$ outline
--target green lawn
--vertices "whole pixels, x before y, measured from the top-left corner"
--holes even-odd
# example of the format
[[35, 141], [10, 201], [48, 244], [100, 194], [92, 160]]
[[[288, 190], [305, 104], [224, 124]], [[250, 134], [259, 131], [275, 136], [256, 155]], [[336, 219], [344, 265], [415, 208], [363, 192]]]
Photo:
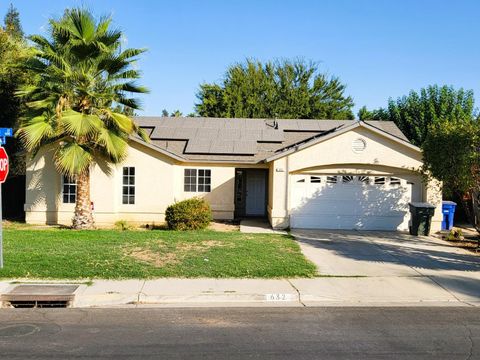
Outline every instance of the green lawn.
[[10, 227], [4, 230], [4, 269], [0, 269], [0, 278], [63, 279], [92, 279], [96, 278], [111, 279], [175, 277], [189, 278], [202, 277], [274, 278], [279, 277], [310, 277], [316, 274], [315, 266], [304, 258], [298, 246], [290, 236], [269, 234], [245, 234], [238, 232], [199, 231], [181, 232], [160, 230], [144, 231], [120, 231], [110, 230], [76, 231], [65, 229], [40, 230]]

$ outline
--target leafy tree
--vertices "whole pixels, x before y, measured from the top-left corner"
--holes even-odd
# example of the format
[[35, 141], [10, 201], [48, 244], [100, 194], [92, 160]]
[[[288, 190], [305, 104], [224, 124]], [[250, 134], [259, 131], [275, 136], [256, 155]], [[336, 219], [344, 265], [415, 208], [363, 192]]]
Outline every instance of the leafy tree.
[[363, 107], [359, 109], [358, 116], [359, 119], [363, 121], [370, 120], [388, 120], [388, 113], [385, 109], [379, 108], [380, 109], [371, 110], [371, 111], [366, 108], [366, 106], [363, 106]]
[[353, 104], [352, 98], [344, 95], [346, 86], [336, 77], [329, 77], [325, 74], [319, 73], [317, 65], [299, 60], [293, 61], [282, 61], [268, 62], [264, 64], [258, 61], [248, 60], [244, 63], [239, 63], [227, 68], [222, 84], [202, 84], [197, 95], [199, 101], [195, 106], [195, 110], [200, 116], [215, 117], [271, 118], [279, 117], [284, 118], [353, 119], [352, 110]]
[[4, 18], [4, 22], [5, 26], [4, 28], [7, 33], [15, 37], [19, 38], [23, 38], [25, 36], [24, 35], [21, 24], [20, 19], [19, 13], [15, 7], [11, 4], [8, 11], [5, 16]]
[[170, 115], [170, 117], [182, 117], [183, 115], [181, 111], [180, 110], [177, 110], [173, 111]]
[[25, 117], [17, 134], [28, 151], [34, 155], [40, 150], [48, 151], [52, 148], [55, 163], [59, 172], [70, 177], [75, 177], [77, 182], [77, 193], [73, 228], [93, 228], [93, 219], [90, 206], [90, 169], [93, 164], [100, 162], [111, 164], [119, 163], [124, 160], [127, 154], [129, 136], [136, 132], [148, 141], [147, 135], [127, 116], [111, 109], [118, 104], [133, 109], [139, 109], [139, 102], [130, 95], [147, 92], [145, 88], [137, 85], [134, 81], [140, 77], [139, 71], [133, 69], [131, 65], [144, 50], [140, 49], [120, 49], [121, 32], [110, 27], [111, 19], [104, 16], [98, 20], [87, 10], [76, 8], [66, 10], [62, 18], [58, 20], [51, 19], [49, 39], [38, 35], [30, 37], [36, 48], [35, 56], [26, 63], [26, 68], [38, 75], [39, 80], [36, 85], [23, 88], [18, 95], [28, 99], [29, 112]]
[[[227, 85], [225, 83], [225, 87], [215, 84], [202, 84], [200, 87], [200, 91], [196, 94], [201, 103], [195, 104], [195, 108], [196, 112], [198, 112], [200, 116], [221, 118], [222, 117], [231, 117], [227, 111], [226, 103], [226, 99], [223, 98], [227, 96], [225, 93]], [[239, 101], [243, 101], [240, 98]]]
[[[22, 111], [22, 101], [15, 94], [16, 90], [21, 86], [34, 82], [35, 78], [31, 73], [22, 69], [21, 66], [31, 54], [32, 50], [27, 44], [21, 33], [17, 33], [12, 30], [16, 29], [8, 24], [12, 21], [21, 29], [18, 12], [10, 6], [9, 14], [15, 14], [6, 16], [6, 24], [5, 28], [0, 27], [0, 127], [11, 127], [15, 129], [17, 127], [19, 118]], [[22, 175], [25, 171], [24, 157], [18, 154], [21, 149], [19, 143], [14, 139], [8, 139], [6, 146], [7, 150], [10, 155], [10, 175]]]
[[165, 117], [169, 117], [169, 112], [165, 109], [163, 109], [161, 113], [162, 115], [160, 116]]
[[419, 92], [411, 91], [408, 96], [399, 97], [395, 100], [390, 98], [386, 109], [380, 109], [369, 112], [361, 109], [362, 113], [362, 120], [372, 119], [394, 121], [412, 143], [419, 146], [424, 142], [428, 134], [430, 125], [447, 120], [452, 121], [462, 121], [476, 117], [474, 105], [474, 95], [472, 90], [465, 90], [461, 88], [457, 90], [450, 86], [443, 86], [433, 85], [426, 88], [422, 88]]
[[[424, 172], [443, 182], [443, 189], [444, 195], [448, 198], [452, 196], [463, 201], [464, 209], [469, 216], [472, 223], [480, 230], [478, 222], [479, 209], [480, 171], [480, 127], [478, 121], [454, 121], [447, 120], [430, 125], [428, 134], [422, 146], [424, 157]], [[473, 202], [473, 209], [477, 219], [470, 210], [471, 199], [477, 200]]]

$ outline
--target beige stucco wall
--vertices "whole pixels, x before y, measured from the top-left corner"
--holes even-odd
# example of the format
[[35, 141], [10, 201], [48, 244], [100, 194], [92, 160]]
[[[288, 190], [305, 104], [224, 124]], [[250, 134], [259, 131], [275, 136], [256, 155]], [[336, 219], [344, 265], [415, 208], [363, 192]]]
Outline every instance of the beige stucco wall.
[[[173, 202], [174, 182], [173, 168], [175, 163], [169, 158], [140, 144], [132, 143], [130, 147], [127, 159], [120, 165], [110, 167], [103, 165], [94, 165], [91, 170], [91, 198], [94, 205], [94, 215], [96, 223], [100, 225], [111, 224], [120, 219], [132, 222], [145, 223], [164, 222], [165, 207]], [[62, 178], [53, 165], [52, 152], [43, 152], [27, 165], [27, 186], [25, 210], [27, 223], [71, 224], [75, 204], [64, 204], [61, 197], [62, 193]], [[122, 204], [122, 172], [124, 166], [131, 166], [135, 167], [136, 194], [135, 203], [130, 205]]]
[[[164, 223], [165, 209], [172, 203], [193, 197], [204, 197], [211, 205], [213, 217], [217, 219], [234, 219], [234, 200], [235, 168], [266, 168], [266, 164], [241, 166], [232, 164], [192, 163], [179, 163], [139, 143], [131, 143], [127, 159], [121, 165], [110, 167], [95, 165], [91, 172], [91, 198], [94, 203], [94, 216], [97, 226], [110, 225], [119, 219], [138, 224]], [[51, 152], [41, 152], [27, 167], [26, 219], [27, 223], [38, 224], [71, 224], [75, 204], [63, 204], [62, 199], [62, 178], [57, 172], [53, 163]], [[211, 192], [184, 192], [184, 172], [186, 168], [211, 169]], [[135, 167], [136, 195], [134, 204], [122, 204], [122, 172], [124, 166]]]
[[[290, 193], [292, 174], [307, 173], [336, 174], [340, 173], [355, 174], [363, 174], [398, 175], [413, 183], [414, 201], [428, 201], [437, 206], [432, 223], [432, 231], [440, 230], [442, 217], [441, 206], [441, 192], [438, 187], [428, 186], [422, 182], [421, 176], [416, 172], [422, 164], [422, 156], [420, 152], [398, 142], [363, 127], [359, 127], [306, 148], [274, 161], [271, 166], [272, 188], [271, 201], [269, 205], [269, 219], [273, 227], [284, 228], [289, 226], [290, 196], [284, 196]], [[368, 144], [363, 152], [357, 153], [352, 150], [352, 142], [360, 137]]]
[[289, 193], [289, 157], [287, 156], [272, 162], [270, 167], [269, 176], [269, 183], [271, 183], [269, 190], [269, 198], [270, 200], [267, 209], [268, 217], [272, 227], [281, 229], [289, 227], [289, 207], [288, 203]]
[[[215, 219], [234, 219], [234, 194], [235, 172], [235, 167], [231, 166], [206, 164], [183, 164], [174, 167], [174, 175], [175, 179], [174, 192], [174, 201], [179, 201], [193, 197], [200, 197], [205, 199], [209, 202], [212, 209], [212, 214]], [[184, 192], [184, 169], [211, 169], [211, 192]]]

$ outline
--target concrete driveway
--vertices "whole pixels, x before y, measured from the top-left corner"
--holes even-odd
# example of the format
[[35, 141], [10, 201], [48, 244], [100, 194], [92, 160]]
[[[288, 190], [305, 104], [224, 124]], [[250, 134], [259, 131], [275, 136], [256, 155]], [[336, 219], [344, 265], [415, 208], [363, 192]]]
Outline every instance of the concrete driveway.
[[431, 237], [416, 237], [397, 232], [317, 230], [297, 230], [292, 230], [292, 234], [298, 241], [305, 256], [318, 266], [319, 276], [348, 279], [349, 287], [356, 286], [360, 292], [364, 291], [369, 294], [385, 294], [392, 290], [391, 298], [402, 297], [410, 291], [413, 296], [423, 291], [427, 292], [424, 299], [439, 299], [448, 294], [452, 299], [468, 302], [480, 302], [480, 256], [452, 246], [442, 240]]

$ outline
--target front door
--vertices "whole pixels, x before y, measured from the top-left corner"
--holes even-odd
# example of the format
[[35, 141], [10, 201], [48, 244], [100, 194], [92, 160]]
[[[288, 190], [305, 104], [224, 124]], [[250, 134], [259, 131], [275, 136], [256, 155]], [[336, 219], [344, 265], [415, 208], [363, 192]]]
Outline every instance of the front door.
[[246, 195], [245, 197], [246, 187], [245, 183], [246, 177], [246, 170], [242, 169], [236, 169], [235, 182], [235, 218], [240, 218], [246, 216], [245, 211], [246, 205], [245, 207]]
[[265, 216], [266, 212], [266, 176], [267, 172], [263, 170], [248, 170], [246, 173], [246, 202], [245, 207], [247, 216]]

